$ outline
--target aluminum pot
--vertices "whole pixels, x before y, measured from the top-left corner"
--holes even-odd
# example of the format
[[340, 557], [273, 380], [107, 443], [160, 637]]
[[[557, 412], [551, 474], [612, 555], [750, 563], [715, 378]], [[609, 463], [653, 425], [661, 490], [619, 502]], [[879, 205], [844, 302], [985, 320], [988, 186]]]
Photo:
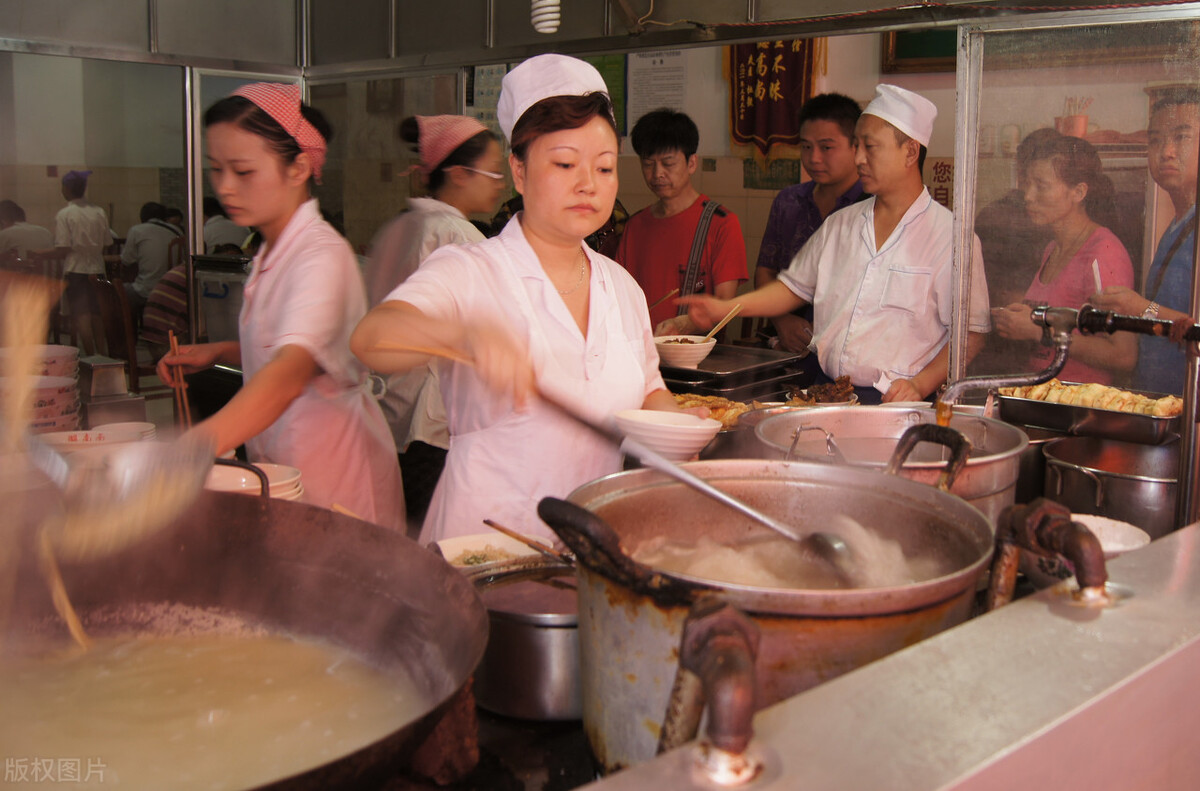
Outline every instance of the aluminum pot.
[[1153, 538], [1160, 538], [1175, 529], [1180, 443], [1176, 441], [1165, 445], [1150, 445], [1089, 437], [1068, 437], [1051, 441], [1042, 447], [1046, 462], [1045, 496], [1069, 507], [1072, 512], [1102, 515], [1132, 524], [1144, 530]]
[[[912, 425], [936, 423], [935, 411], [930, 408], [875, 406], [848, 406], [803, 410], [769, 417], [758, 424], [756, 434], [768, 457], [804, 460], [831, 461], [829, 436], [850, 465], [882, 469], [887, 463], [900, 437]], [[994, 419], [955, 413], [949, 425], [964, 435], [972, 444], [972, 452], [965, 469], [957, 477], [950, 491], [970, 502], [995, 523], [1004, 508], [1014, 503], [1021, 454], [1028, 446], [1027, 435], [1017, 427]], [[921, 445], [907, 460], [901, 473], [906, 478], [932, 485], [946, 465], [946, 449], [935, 445]], [[789, 458], [796, 432], [804, 429]]]
[[486, 651], [475, 675], [475, 696], [479, 707], [504, 716], [547, 721], [580, 719], [582, 709], [579, 669], [578, 612], [574, 567], [541, 558], [523, 558], [515, 563], [507, 564], [474, 581], [488, 612], [490, 629]]
[[[373, 744], [314, 768], [311, 755], [297, 755], [268, 787], [293, 789], [368, 788], [395, 776], [479, 663], [487, 638], [487, 616], [471, 583], [445, 561], [394, 531], [313, 506], [282, 500], [206, 491], [180, 519], [147, 539], [95, 562], [61, 564], [62, 575], [72, 602], [87, 626], [94, 611], [103, 615], [91, 634], [146, 630], [147, 610], [175, 604], [214, 609], [275, 631], [317, 638], [348, 649], [379, 668], [407, 673], [427, 695], [426, 704], [413, 719], [392, 721]], [[17, 591], [0, 648], [19, 647], [23, 637], [43, 638], [47, 623], [67, 642], [26, 536], [16, 572]], [[186, 631], [194, 624], [183, 622], [178, 628]]]
[[[896, 588], [829, 590], [764, 588], [698, 581], [667, 574], [657, 575], [686, 585], [687, 595], [663, 595], [681, 586], [623, 580], [620, 568], [577, 552], [579, 580], [579, 619], [584, 727], [595, 756], [607, 772], [652, 758], [676, 671], [683, 624], [693, 597], [713, 591], [752, 617], [763, 633], [757, 660], [757, 707], [767, 706], [962, 622], [969, 616], [977, 583], [992, 556], [993, 526], [985, 516], [963, 500], [940, 490], [881, 472], [818, 464], [760, 460], [695, 461], [683, 467], [776, 517], [818, 527], [842, 513], [901, 543], [908, 554], [935, 548], [954, 570], [936, 578]], [[586, 484], [570, 494], [569, 502], [592, 511], [608, 523], [627, 554], [655, 535], [687, 540], [703, 535], [725, 543], [762, 530], [741, 516], [653, 470], [643, 469], [614, 474]], [[571, 526], [559, 524], [542, 515], [569, 545]]]

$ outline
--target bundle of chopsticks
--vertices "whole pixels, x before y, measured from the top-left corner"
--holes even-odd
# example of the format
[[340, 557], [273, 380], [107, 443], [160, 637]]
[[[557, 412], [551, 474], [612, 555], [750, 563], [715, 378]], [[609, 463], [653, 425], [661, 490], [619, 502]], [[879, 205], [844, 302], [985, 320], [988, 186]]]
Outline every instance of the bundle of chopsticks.
[[[182, 366], [171, 366], [173, 375], [172, 381], [168, 383], [173, 389], [175, 400], [176, 412], [179, 417], [179, 423], [185, 430], [191, 428], [191, 415], [187, 392], [187, 385]], [[179, 355], [178, 339], [172, 329], [169, 334], [170, 351], [172, 355]]]
[[1064, 116], [1081, 115], [1085, 113], [1093, 101], [1093, 97], [1067, 97], [1065, 103]]

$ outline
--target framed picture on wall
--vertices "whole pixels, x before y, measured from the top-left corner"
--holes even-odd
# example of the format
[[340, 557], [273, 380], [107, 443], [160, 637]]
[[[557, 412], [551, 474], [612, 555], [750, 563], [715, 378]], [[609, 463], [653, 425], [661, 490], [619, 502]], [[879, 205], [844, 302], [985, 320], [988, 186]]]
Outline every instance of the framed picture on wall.
[[883, 35], [882, 47], [881, 72], [887, 73], [954, 72], [956, 65], [957, 31], [954, 27], [941, 29], [888, 32]]

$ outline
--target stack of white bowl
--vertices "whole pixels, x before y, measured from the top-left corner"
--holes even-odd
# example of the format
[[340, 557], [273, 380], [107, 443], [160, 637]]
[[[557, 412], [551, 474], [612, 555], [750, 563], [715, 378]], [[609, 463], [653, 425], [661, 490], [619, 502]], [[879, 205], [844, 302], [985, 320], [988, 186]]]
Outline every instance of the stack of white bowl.
[[47, 432], [40, 435], [38, 439], [62, 454], [79, 452], [94, 448], [104, 448], [142, 441], [142, 435], [137, 429], [103, 429]]
[[[209, 475], [205, 488], [215, 491], [245, 493], [255, 495], [261, 494], [261, 484], [259, 478], [250, 471], [239, 467], [224, 465], [215, 465]], [[270, 463], [256, 463], [255, 465], [267, 476], [270, 497], [287, 500], [300, 500], [304, 494], [300, 471], [293, 467]]]
[[92, 427], [94, 431], [102, 431], [111, 432], [118, 431], [122, 432], [133, 431], [137, 431], [141, 440], [154, 440], [157, 436], [157, 431], [155, 423], [131, 421], [132, 422], [120, 422], [100, 425]]
[[669, 460], [682, 461], [692, 458], [710, 442], [721, 428], [721, 423], [711, 418], [700, 418], [690, 414], [643, 409], [618, 411], [614, 416], [619, 428], [624, 435], [635, 440]]
[[[36, 434], [72, 430], [79, 427], [78, 348], [60, 345], [42, 345], [37, 348], [33, 364], [27, 374], [35, 377], [30, 432]], [[0, 374], [11, 374], [8, 363], [9, 350], [0, 348]], [[7, 386], [8, 378], [0, 378], [0, 391]]]

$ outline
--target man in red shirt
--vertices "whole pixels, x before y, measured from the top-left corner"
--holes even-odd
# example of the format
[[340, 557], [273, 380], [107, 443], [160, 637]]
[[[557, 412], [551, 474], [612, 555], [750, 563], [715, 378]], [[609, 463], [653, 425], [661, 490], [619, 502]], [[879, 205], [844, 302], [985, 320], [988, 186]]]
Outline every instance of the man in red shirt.
[[[730, 210], [714, 205], [706, 232], [698, 242], [697, 231], [710, 199], [693, 188], [691, 179], [697, 168], [698, 129], [688, 115], [663, 108], [648, 113], [638, 120], [631, 133], [631, 144], [640, 158], [643, 178], [658, 200], [629, 218], [617, 251], [617, 260], [634, 276], [651, 304], [676, 288], [683, 294], [705, 293], [727, 300], [735, 296], [739, 283], [748, 280], [745, 244], [737, 217]], [[650, 312], [656, 334], [692, 333], [696, 328], [671, 300], [665, 300]], [[695, 242], [698, 252], [694, 270], [689, 277], [689, 263]]]

